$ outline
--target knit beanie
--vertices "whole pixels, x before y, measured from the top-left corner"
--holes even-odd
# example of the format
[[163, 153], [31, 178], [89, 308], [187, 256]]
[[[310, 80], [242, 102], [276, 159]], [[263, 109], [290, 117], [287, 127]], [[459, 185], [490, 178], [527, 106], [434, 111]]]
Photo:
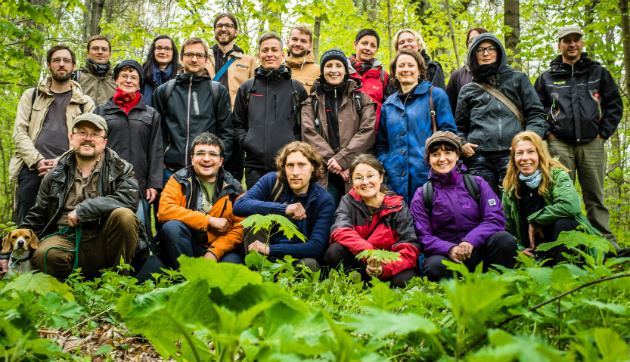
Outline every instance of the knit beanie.
[[430, 137], [425, 141], [425, 153], [429, 155], [430, 149], [433, 144], [441, 142], [448, 143], [455, 147], [457, 154], [460, 155], [462, 150], [462, 144], [461, 140], [458, 135], [452, 132], [448, 131], [437, 131]]
[[118, 79], [117, 78], [120, 72], [123, 67], [130, 66], [135, 69], [138, 73], [140, 80], [139, 86], [142, 87], [144, 83], [144, 73], [142, 67], [137, 61], [133, 60], [124, 60], [116, 65], [114, 69], [114, 79]]
[[346, 74], [350, 73], [349, 72], [348, 61], [346, 56], [342, 50], [333, 48], [328, 50], [321, 56], [320, 61], [320, 71], [323, 75], [325, 64], [330, 60], [337, 60], [341, 61], [345, 69]]
[[363, 29], [358, 32], [354, 42], [359, 43], [360, 39], [365, 36], [373, 36], [376, 38], [377, 42], [377, 48], [379, 47], [380, 43], [380, 38], [378, 34], [375, 30], [371, 29]]

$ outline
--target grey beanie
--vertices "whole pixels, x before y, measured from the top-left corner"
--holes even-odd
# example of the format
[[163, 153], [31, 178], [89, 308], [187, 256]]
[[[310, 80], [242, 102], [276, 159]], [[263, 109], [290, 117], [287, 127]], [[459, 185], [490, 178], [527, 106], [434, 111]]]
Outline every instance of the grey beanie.
[[341, 61], [344, 66], [347, 75], [349, 72], [348, 61], [346, 56], [344, 52], [339, 49], [334, 48], [328, 50], [321, 56], [320, 61], [320, 72], [323, 74], [325, 64], [330, 60], [335, 59]]

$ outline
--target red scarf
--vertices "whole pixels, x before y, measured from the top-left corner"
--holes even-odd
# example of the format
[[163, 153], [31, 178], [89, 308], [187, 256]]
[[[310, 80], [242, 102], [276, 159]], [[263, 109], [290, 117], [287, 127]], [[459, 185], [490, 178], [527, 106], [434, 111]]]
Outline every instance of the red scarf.
[[114, 103], [124, 110], [126, 114], [138, 104], [141, 98], [140, 92], [128, 93], [119, 88], [117, 88], [116, 92], [113, 98]]

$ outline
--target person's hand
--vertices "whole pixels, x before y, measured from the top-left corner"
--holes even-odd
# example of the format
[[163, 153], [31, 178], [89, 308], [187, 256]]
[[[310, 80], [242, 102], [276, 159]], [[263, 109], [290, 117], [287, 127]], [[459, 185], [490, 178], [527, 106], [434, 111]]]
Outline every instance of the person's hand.
[[522, 253], [532, 258], [535, 258], [535, 255], [533, 254], [535, 250], [534, 248], [527, 248], [522, 251]]
[[333, 158], [332, 158], [328, 160], [327, 166], [328, 170], [333, 173], [336, 174], [338, 174], [342, 172], [343, 170], [339, 163]]
[[207, 250], [205, 254], [203, 256], [204, 259], [210, 259], [218, 262], [217, 258], [214, 253], [213, 253], [209, 250]]
[[146, 198], [148, 201], [148, 203], [152, 203], [155, 199], [157, 195], [157, 189], [153, 188], [150, 188], [146, 190]]
[[461, 263], [462, 261], [466, 260], [466, 251], [465, 253], [463, 247], [457, 245], [452, 247], [451, 247], [448, 252], [448, 257], [453, 261], [457, 263]]
[[256, 240], [248, 246], [248, 251], [254, 250], [261, 254], [265, 255], [269, 255], [269, 247], [263, 243], [257, 240]]
[[367, 259], [366, 273], [370, 276], [373, 276], [379, 278], [381, 277], [383, 272], [383, 268], [381, 264], [377, 259], [376, 257], [371, 257]]
[[463, 156], [468, 157], [470, 157], [474, 155], [475, 153], [474, 149], [478, 147], [478, 145], [477, 144], [467, 143], [462, 146], [462, 152]]
[[539, 234], [541, 238], [544, 238], [543, 232], [541, 228], [535, 227], [530, 224], [529, 225], [528, 229], [528, 233], [530, 244], [530, 249], [535, 250], [536, 248], [535, 242], [535, 238], [536, 234]]
[[174, 168], [170, 167], [165, 164], [164, 163], [164, 168], [165, 168], [172, 172], [173, 170], [174, 172]]
[[349, 169], [345, 169], [347, 170], [343, 170], [340, 174], [341, 177], [343, 178], [344, 182], [348, 182], [350, 177], [349, 174]]
[[209, 217], [209, 221], [208, 223], [209, 227], [215, 228], [216, 229], [220, 232], [224, 232], [228, 230], [229, 226], [229, 223], [227, 218], [223, 218]]
[[38, 176], [42, 177], [56, 166], [58, 162], [57, 159], [42, 159], [37, 162], [36, 167], [38, 172], [39, 172]]
[[462, 249], [466, 256], [466, 259], [468, 259], [471, 257], [473, 249], [473, 245], [468, 242], [464, 241], [462, 241], [459, 245]]
[[76, 210], [72, 210], [67, 216], [68, 220], [68, 223], [70, 227], [74, 227], [79, 225], [78, 214], [77, 216]]
[[306, 216], [306, 212], [304, 208], [301, 203], [295, 203], [287, 206], [285, 211], [286, 215], [290, 216], [295, 220], [301, 220], [305, 218]]
[[7, 259], [0, 259], [0, 278], [4, 277], [4, 275], [8, 272], [9, 260]]

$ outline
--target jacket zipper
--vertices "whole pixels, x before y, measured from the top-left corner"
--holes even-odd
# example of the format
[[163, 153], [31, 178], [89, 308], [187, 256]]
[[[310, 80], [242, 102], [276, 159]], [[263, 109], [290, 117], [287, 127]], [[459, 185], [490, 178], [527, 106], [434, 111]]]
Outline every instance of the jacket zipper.
[[220, 218], [222, 217], [227, 207], [227, 202], [228, 200], [226, 199], [222, 210], [219, 217]]
[[193, 77], [191, 74], [189, 85], [188, 99], [187, 112], [187, 126], [186, 143], [185, 156], [184, 163], [182, 164], [186, 165], [188, 164], [187, 160], [188, 160], [189, 137], [190, 121], [190, 107], [192, 88]]

